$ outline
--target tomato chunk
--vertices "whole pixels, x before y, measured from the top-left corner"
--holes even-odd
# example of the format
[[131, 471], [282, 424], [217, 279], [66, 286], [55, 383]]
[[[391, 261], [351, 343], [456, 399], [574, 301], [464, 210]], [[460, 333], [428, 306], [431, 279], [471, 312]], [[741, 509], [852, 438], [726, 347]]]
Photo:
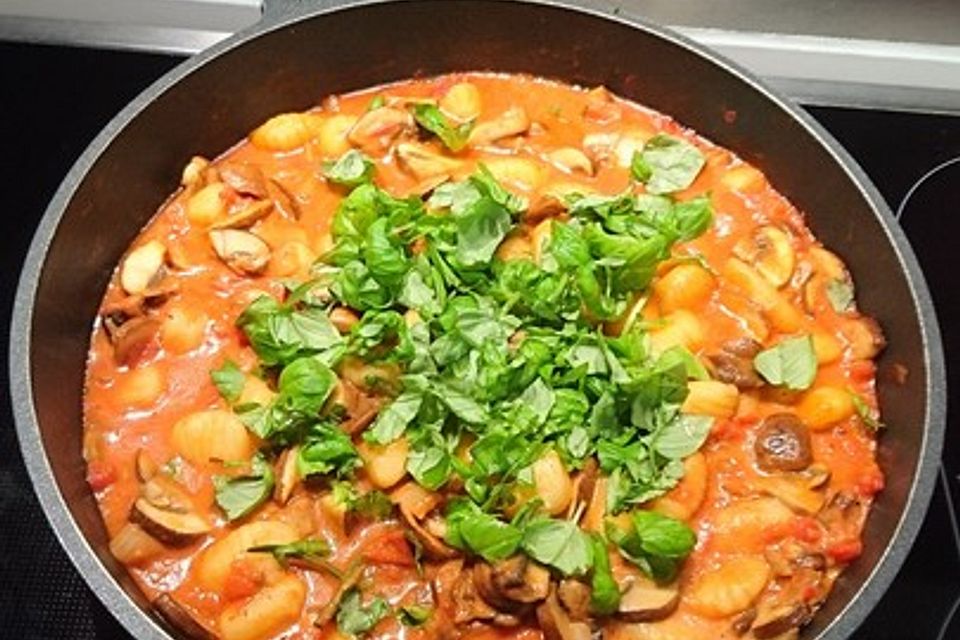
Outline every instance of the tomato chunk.
[[101, 460], [94, 460], [88, 463], [87, 477], [87, 481], [93, 491], [101, 491], [105, 489], [116, 481], [116, 468], [109, 462]]
[[369, 562], [375, 564], [389, 564], [408, 567], [414, 566], [415, 562], [409, 542], [401, 530], [391, 530], [383, 535], [372, 539], [366, 546], [363, 552], [364, 558]]

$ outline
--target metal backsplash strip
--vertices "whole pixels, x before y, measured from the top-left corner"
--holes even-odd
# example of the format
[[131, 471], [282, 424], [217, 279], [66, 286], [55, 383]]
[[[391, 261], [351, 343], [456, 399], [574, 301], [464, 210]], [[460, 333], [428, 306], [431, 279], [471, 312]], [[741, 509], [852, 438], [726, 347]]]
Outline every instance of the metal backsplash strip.
[[[735, 60], [800, 102], [819, 105], [960, 113], [960, 31], [944, 33], [944, 23], [960, 24], [960, 3], [931, 0], [916, 3], [912, 21], [901, 15], [902, 3], [874, 0], [869, 7], [859, 0], [845, 2], [806, 0], [802, 14], [785, 10], [780, 2], [765, 0], [723, 0], [707, 5], [697, 1], [701, 11], [693, 11], [690, 0], [623, 0], [618, 2], [583, 0], [583, 4], [615, 13], [636, 15], [659, 21]], [[90, 0], [81, 8], [72, 0], [11, 0], [0, 5], [0, 39], [182, 54], [193, 54], [259, 19], [261, 0]]]

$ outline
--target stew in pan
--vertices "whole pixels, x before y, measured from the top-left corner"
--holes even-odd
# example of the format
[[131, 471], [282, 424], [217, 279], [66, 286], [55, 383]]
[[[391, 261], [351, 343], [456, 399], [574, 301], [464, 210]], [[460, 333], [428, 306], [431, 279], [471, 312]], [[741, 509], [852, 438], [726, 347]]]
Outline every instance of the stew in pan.
[[460, 74], [396, 84], [327, 99], [317, 109], [274, 116], [217, 160], [189, 159], [179, 187], [128, 250], [108, 287], [91, 340], [85, 399], [85, 458], [115, 554], [163, 616], [187, 636], [247, 640], [278, 638], [650, 639], [791, 638], [811, 618], [844, 567], [860, 555], [863, 520], [884, 479], [875, 461], [875, 358], [884, 342], [877, 324], [857, 310], [852, 280], [839, 257], [818, 243], [795, 208], [755, 168], [670, 119], [597, 88], [588, 90], [521, 75]]

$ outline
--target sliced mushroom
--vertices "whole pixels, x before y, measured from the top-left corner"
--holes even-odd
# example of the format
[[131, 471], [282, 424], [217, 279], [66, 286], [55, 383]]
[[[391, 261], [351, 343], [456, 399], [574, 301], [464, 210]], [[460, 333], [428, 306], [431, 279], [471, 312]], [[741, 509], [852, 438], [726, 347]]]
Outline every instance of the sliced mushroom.
[[561, 605], [555, 592], [551, 592], [547, 598], [536, 610], [537, 619], [542, 630], [545, 640], [591, 640], [591, 630], [589, 624], [582, 622], [574, 622]]
[[679, 603], [679, 590], [675, 585], [667, 586], [659, 586], [646, 580], [636, 579], [622, 595], [617, 615], [624, 620], [631, 622], [648, 622], [662, 619], [670, 615], [677, 607]]
[[173, 546], [186, 546], [211, 530], [210, 524], [198, 515], [191, 512], [181, 513], [159, 508], [150, 503], [146, 498], [139, 498], [134, 504], [129, 517], [131, 522], [140, 526], [149, 534], [164, 543]]
[[752, 360], [724, 351], [707, 357], [712, 368], [713, 376], [718, 380], [722, 382], [735, 385], [738, 389], [754, 389], [764, 386], [764, 381], [755, 370]]
[[439, 101], [439, 107], [445, 114], [452, 117], [461, 122], [465, 122], [476, 119], [480, 115], [481, 109], [481, 98], [479, 90], [474, 84], [467, 82], [460, 82], [450, 87]]
[[267, 189], [269, 198], [273, 201], [276, 209], [285, 217], [289, 219], [300, 220], [302, 211], [299, 203], [292, 193], [278, 181], [272, 178], [267, 181]]
[[450, 594], [453, 604], [453, 611], [454, 623], [463, 624], [477, 620], [491, 620], [497, 615], [497, 611], [482, 597], [470, 572], [463, 572], [455, 583]]
[[219, 173], [222, 181], [232, 188], [238, 193], [258, 199], [263, 199], [268, 197], [267, 183], [262, 171], [255, 165], [244, 163], [227, 163], [219, 166]]
[[217, 637], [200, 623], [181, 605], [169, 594], [163, 593], [152, 602], [152, 607], [166, 622], [192, 640], [213, 640]]
[[417, 179], [421, 181], [442, 176], [447, 177], [459, 170], [462, 166], [462, 162], [438, 153], [429, 147], [418, 143], [399, 143], [396, 148], [396, 152], [400, 165]]
[[279, 504], [283, 505], [287, 503], [295, 487], [300, 481], [300, 476], [297, 463], [298, 455], [298, 447], [294, 446], [287, 449], [281, 454], [277, 461], [276, 482], [274, 489], [274, 498]]
[[756, 480], [757, 486], [765, 493], [778, 499], [796, 512], [806, 515], [815, 515], [823, 506], [825, 498], [823, 493], [808, 488], [802, 480], [791, 477], [761, 477]]
[[535, 224], [547, 218], [557, 217], [566, 212], [567, 207], [562, 198], [555, 194], [544, 193], [533, 199], [523, 217], [524, 221], [530, 224]]
[[130, 294], [142, 294], [150, 285], [159, 281], [163, 276], [164, 259], [166, 254], [166, 246], [158, 240], [152, 240], [136, 248], [127, 256], [122, 265], [120, 273], [120, 282], [123, 289]]
[[237, 229], [248, 228], [258, 221], [270, 214], [274, 206], [272, 200], [259, 200], [253, 202], [236, 212], [231, 214], [226, 218], [211, 225], [210, 229]]
[[781, 287], [789, 281], [794, 271], [796, 264], [796, 255], [790, 241], [790, 237], [784, 230], [773, 226], [764, 226], [757, 229], [750, 237], [744, 238], [735, 245], [733, 250], [735, 254], [743, 260], [754, 265], [757, 271], [775, 287]]
[[348, 135], [348, 140], [353, 144], [369, 152], [382, 152], [398, 137], [406, 131], [412, 130], [414, 123], [412, 116], [404, 109], [388, 106], [384, 106], [367, 112], [354, 124]]
[[398, 501], [396, 491], [392, 497], [399, 507], [400, 513], [405, 523], [422, 545], [425, 554], [430, 558], [436, 560], [445, 560], [454, 558], [459, 555], [457, 550], [447, 545], [424, 527], [415, 515], [418, 506], [412, 494], [404, 494]]
[[233, 229], [221, 229], [209, 232], [209, 236], [214, 249], [222, 261], [232, 270], [241, 275], [256, 275], [264, 270], [270, 258], [270, 248], [262, 239], [250, 232]]
[[491, 565], [483, 562], [477, 563], [473, 570], [473, 578], [478, 591], [487, 602], [500, 611], [511, 613], [517, 613], [523, 610], [527, 605], [541, 601], [547, 597], [550, 589], [550, 575], [548, 570], [532, 561], [527, 556], [520, 554]]
[[113, 343], [115, 359], [120, 365], [131, 365], [141, 358], [148, 346], [156, 339], [162, 325], [159, 320], [149, 317], [139, 317], [128, 320], [111, 332], [111, 339]]
[[768, 416], [760, 425], [754, 445], [754, 449], [758, 466], [766, 472], [786, 471], [800, 471], [807, 468], [813, 461], [811, 441], [808, 428], [795, 414], [783, 412]]
[[530, 126], [530, 120], [525, 110], [520, 107], [512, 107], [494, 119], [477, 124], [471, 132], [468, 141], [470, 145], [475, 146], [488, 144], [504, 138], [519, 135], [527, 131]]
[[576, 621], [588, 621], [590, 614], [590, 608], [591, 590], [589, 586], [583, 582], [573, 579], [564, 579], [559, 584], [557, 588], [557, 595], [561, 603], [572, 619]]
[[805, 603], [795, 603], [793, 604], [783, 605], [767, 609], [761, 606], [751, 629], [753, 636], [759, 640], [766, 640], [774, 638], [786, 633], [792, 629], [796, 629], [808, 623], [812, 617], [813, 613], [811, 607]]
[[572, 147], [564, 147], [548, 153], [548, 158], [551, 163], [564, 172], [572, 174], [577, 173], [581, 173], [588, 176], [594, 175], [594, 167], [589, 157], [582, 150]]

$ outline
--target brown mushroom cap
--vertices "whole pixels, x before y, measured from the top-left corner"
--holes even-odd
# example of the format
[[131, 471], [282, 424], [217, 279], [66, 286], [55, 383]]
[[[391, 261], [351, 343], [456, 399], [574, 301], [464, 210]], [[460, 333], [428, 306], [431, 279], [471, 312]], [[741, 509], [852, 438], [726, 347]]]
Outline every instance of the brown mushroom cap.
[[790, 413], [779, 413], [767, 417], [760, 425], [754, 446], [758, 467], [767, 472], [800, 471], [808, 467], [813, 460], [809, 430], [798, 417]]
[[182, 513], [158, 508], [144, 498], [139, 498], [134, 504], [129, 517], [130, 521], [141, 526], [148, 533], [159, 541], [172, 546], [183, 546], [191, 543], [211, 530], [210, 524], [196, 514], [190, 512]]
[[541, 601], [547, 597], [550, 589], [550, 575], [548, 570], [532, 561], [524, 555], [519, 554], [493, 564], [478, 562], [473, 569], [473, 578], [478, 591], [487, 602], [500, 611], [515, 613], [524, 609], [527, 605]]
[[808, 604], [802, 603], [784, 605], [765, 611], [759, 611], [751, 629], [753, 636], [759, 640], [764, 640], [777, 637], [791, 630], [805, 625], [812, 618], [812, 611]]
[[618, 612], [619, 617], [630, 622], [648, 622], [662, 619], [668, 616], [677, 608], [680, 598], [678, 589], [674, 586], [661, 587], [645, 581], [637, 580], [621, 596]]

